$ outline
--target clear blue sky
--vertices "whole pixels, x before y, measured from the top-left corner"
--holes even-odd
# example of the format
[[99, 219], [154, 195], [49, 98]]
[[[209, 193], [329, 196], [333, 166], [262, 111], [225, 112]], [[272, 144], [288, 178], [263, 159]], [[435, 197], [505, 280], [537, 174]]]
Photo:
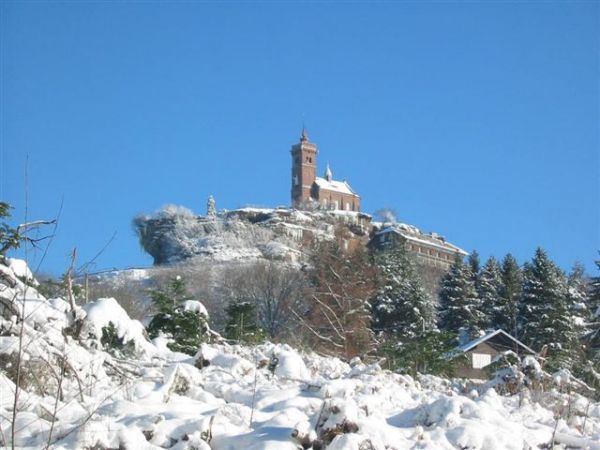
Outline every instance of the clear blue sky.
[[64, 197], [58, 232], [41, 269], [57, 274], [66, 270], [69, 249], [77, 246], [82, 262], [94, 256], [116, 231], [117, 237], [97, 261], [96, 269], [151, 264], [151, 259], [140, 250], [130, 222], [138, 212], [150, 213], [171, 202], [204, 214], [207, 195], [214, 194], [218, 207], [231, 209], [249, 204], [270, 206], [290, 204], [290, 145], [297, 141], [304, 115], [311, 139], [319, 145], [320, 173], [329, 160], [336, 178], [347, 179], [361, 195], [366, 213], [390, 206], [401, 220], [443, 235], [466, 250], [477, 249], [483, 257], [511, 252], [523, 263], [541, 245], [566, 270], [578, 259], [592, 272], [600, 243], [599, 81], [600, 11], [598, 2], [316, 2], [3, 2], [1, 6], [2, 91], [0, 197], [14, 205], [15, 222], [23, 221], [26, 185], [30, 219], [54, 217]]

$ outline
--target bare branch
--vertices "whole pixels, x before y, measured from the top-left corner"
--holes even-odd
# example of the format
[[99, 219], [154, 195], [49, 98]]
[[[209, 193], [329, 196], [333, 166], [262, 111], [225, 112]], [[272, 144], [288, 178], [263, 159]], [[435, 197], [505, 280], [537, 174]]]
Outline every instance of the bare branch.
[[57, 223], [57, 222], [56, 218], [52, 220], [38, 220], [21, 224], [16, 227], [17, 231], [20, 235], [21, 230], [29, 230], [35, 228], [37, 228], [42, 225], [53, 225]]

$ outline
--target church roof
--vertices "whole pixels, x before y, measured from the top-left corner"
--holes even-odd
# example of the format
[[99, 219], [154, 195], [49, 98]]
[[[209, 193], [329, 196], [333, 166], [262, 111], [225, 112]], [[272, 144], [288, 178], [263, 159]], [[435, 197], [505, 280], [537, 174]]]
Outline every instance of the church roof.
[[353, 195], [359, 197], [352, 189], [349, 184], [345, 181], [328, 180], [320, 177], [316, 177], [315, 182], [320, 189], [326, 190], [339, 193]]

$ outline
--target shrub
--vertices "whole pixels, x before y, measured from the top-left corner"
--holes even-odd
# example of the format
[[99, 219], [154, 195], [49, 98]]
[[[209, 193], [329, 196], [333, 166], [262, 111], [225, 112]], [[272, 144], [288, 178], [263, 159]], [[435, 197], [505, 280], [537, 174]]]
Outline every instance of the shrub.
[[254, 305], [248, 302], [236, 302], [230, 304], [226, 310], [228, 317], [228, 321], [225, 330], [225, 334], [226, 338], [238, 341], [238, 342], [255, 343], [264, 341], [265, 337], [265, 333], [257, 324], [256, 312]]
[[173, 340], [167, 345], [170, 350], [194, 355], [200, 344], [208, 339], [209, 334], [208, 319], [206, 311], [202, 305], [198, 302], [191, 301], [181, 277], [175, 277], [165, 288], [151, 291], [150, 295], [158, 312], [152, 319], [147, 328], [150, 337], [154, 338], [162, 334], [169, 337]]
[[135, 345], [133, 339], [125, 343], [122, 337], [119, 337], [116, 327], [111, 321], [108, 325], [102, 328], [101, 343], [104, 349], [111, 353], [122, 356], [133, 355], [135, 350]]

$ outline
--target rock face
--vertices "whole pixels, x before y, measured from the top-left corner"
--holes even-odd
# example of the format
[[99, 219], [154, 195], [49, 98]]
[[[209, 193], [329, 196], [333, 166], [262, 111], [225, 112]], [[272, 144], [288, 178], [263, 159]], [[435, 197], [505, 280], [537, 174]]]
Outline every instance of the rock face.
[[302, 261], [303, 249], [320, 240], [329, 240], [339, 236], [346, 246], [366, 244], [370, 230], [371, 216], [359, 212], [331, 211], [307, 212], [284, 208], [273, 209], [247, 208], [224, 212], [216, 216], [197, 216], [184, 208], [168, 207], [151, 216], [139, 216], [134, 219], [134, 226], [142, 246], [153, 258], [156, 265], [178, 262], [191, 258], [209, 258], [216, 261], [228, 261], [258, 259], [262, 258], [298, 262]]

